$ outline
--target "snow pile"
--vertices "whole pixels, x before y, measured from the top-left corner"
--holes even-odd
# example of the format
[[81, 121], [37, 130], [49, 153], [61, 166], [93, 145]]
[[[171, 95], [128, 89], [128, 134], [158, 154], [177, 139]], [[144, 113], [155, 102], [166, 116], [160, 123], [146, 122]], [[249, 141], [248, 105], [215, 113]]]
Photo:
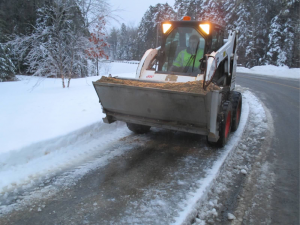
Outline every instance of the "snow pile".
[[[84, 79], [73, 79], [69, 89], [61, 89], [61, 79], [44, 79], [36, 88], [32, 88], [40, 78], [19, 76], [20, 82], [0, 83], [0, 107], [4, 109], [0, 111], [0, 140], [1, 144], [0, 159], [0, 201], [8, 204], [11, 191], [17, 193], [40, 182], [44, 186], [44, 179], [48, 184], [55, 174], [66, 172], [70, 166], [81, 167], [69, 173], [79, 177], [69, 182], [74, 182], [90, 170], [106, 164], [113, 157], [124, 153], [127, 149], [123, 146], [119, 146], [118, 140], [130, 134], [123, 122], [110, 125], [102, 123], [103, 114], [98, 98], [91, 83], [100, 77], [91, 77]], [[199, 203], [199, 199], [203, 200], [231, 152], [236, 146], [244, 131], [250, 109], [255, 117], [252, 124], [256, 128], [264, 124], [265, 118], [260, 102], [250, 93], [246, 92], [243, 96], [242, 116], [238, 130], [232, 134], [228, 143], [216, 159], [212, 159], [212, 164], [204, 172], [204, 178], [196, 182], [194, 186], [190, 188], [184, 202], [177, 205], [179, 216], [174, 224], [180, 224], [196, 214]], [[101, 66], [101, 73], [110, 73], [114, 76], [125, 77], [134, 77], [137, 64], [115, 63], [106, 63]], [[149, 218], [153, 220], [154, 207], [158, 210], [170, 209], [170, 202], [159, 197], [153, 199], [151, 194], [151, 200], [147, 201], [144, 214], [150, 204]], [[205, 206], [206, 214], [196, 219], [202, 225], [208, 215], [213, 218], [219, 215], [218, 210], [221, 206], [217, 197], [209, 200], [209, 206]], [[49, 187], [42, 188], [40, 195], [44, 196], [55, 193], [55, 185], [65, 184], [66, 179], [62, 178]], [[248, 143], [255, 144], [256, 140], [250, 138], [247, 142], [239, 145], [242, 152], [237, 157], [247, 157]], [[227, 188], [221, 184], [214, 188], [219, 193]], [[252, 168], [242, 165], [235, 170], [247, 170]], [[8, 211], [15, 206], [0, 208], [0, 211]], [[177, 180], [178, 185], [185, 185], [183, 181]], [[186, 163], [191, 164], [190, 157]], [[228, 177], [233, 176], [229, 170]], [[118, 145], [112, 149], [111, 145]], [[137, 204], [139, 209], [141, 204]]]
[[[219, 197], [222, 193], [227, 194], [227, 191], [236, 175], [245, 172], [244, 176], [246, 176], [247, 170], [251, 170], [251, 165], [246, 166], [245, 164], [241, 165], [245, 161], [243, 160], [250, 161], [251, 153], [247, 152], [258, 144], [257, 140], [251, 137], [254, 135], [261, 135], [267, 128], [266, 115], [263, 107], [260, 101], [248, 91], [243, 94], [243, 104], [241, 120], [238, 130], [234, 133], [232, 135], [224, 149], [224, 151], [213, 165], [213, 167], [207, 169], [207, 176], [203, 179], [199, 180], [200, 188], [194, 192], [189, 193], [191, 197], [184, 202], [186, 207], [182, 206], [183, 210], [179, 213], [179, 216], [174, 224], [189, 224], [193, 219], [195, 224], [199, 225], [202, 224], [216, 224], [215, 218], [220, 223], [217, 218], [222, 212], [222, 203], [219, 202]], [[250, 126], [251, 132], [251, 136], [244, 138], [247, 139], [237, 146], [245, 128], [247, 121]], [[251, 113], [249, 120], [248, 117], [249, 111]], [[240, 162], [240, 166], [236, 164]], [[231, 215], [228, 219], [232, 219]]]
[[[76, 79], [71, 80], [70, 88], [63, 89], [61, 83], [61, 79], [46, 79], [34, 77], [22, 76], [17, 77], [22, 81], [0, 83], [0, 120], [0, 144], [1, 142], [0, 154], [6, 152], [24, 147], [34, 143], [57, 137], [100, 121], [104, 118], [98, 97], [91, 82], [97, 80], [101, 77], [92, 77]], [[121, 77], [135, 77], [136, 64], [113, 63], [109, 71], [113, 75]], [[37, 87], [32, 87], [38, 83]], [[123, 72], [122, 75], [117, 73]]]
[[250, 69], [243, 67], [237, 67], [237, 72], [239, 73], [243, 73], [256, 74], [270, 76], [288, 78], [292, 78], [299, 79], [300, 77], [300, 68], [293, 68], [289, 69], [289, 67], [285, 66], [280, 67], [272, 65], [266, 65], [264, 66], [256, 66]]
[[[33, 157], [33, 159], [26, 163], [19, 162], [15, 165], [8, 165], [0, 169], [0, 176], [6, 178], [4, 182], [0, 184], [0, 216], [25, 207], [29, 205], [34, 207], [36, 200], [51, 198], [59, 192], [67, 189], [72, 186], [86, 174], [91, 171], [104, 166], [113, 158], [121, 155], [133, 147], [124, 146], [120, 145], [119, 140], [131, 134], [131, 133], [123, 123], [117, 122], [111, 125], [103, 124], [95, 124], [91, 126], [62, 137], [44, 142], [39, 143], [35, 146], [30, 146], [31, 151], [41, 153], [47, 149], [50, 153]], [[29, 148], [23, 149], [19, 152], [28, 154]], [[67, 140], [73, 143], [64, 143], [67, 145], [61, 145], [62, 140]], [[39, 150], [39, 145], [44, 146]], [[84, 130], [87, 131], [83, 136]]]
[[[128, 134], [127, 128], [121, 122], [114, 125], [103, 124], [102, 119], [105, 115], [102, 112], [98, 97], [91, 82], [97, 80], [101, 77], [93, 77], [76, 79], [72, 79], [70, 88], [61, 88], [61, 79], [49, 78], [45, 79], [36, 77], [18, 76], [20, 82], [10, 82], [0, 83], [0, 108], [5, 110], [0, 110], [0, 143], [1, 143], [0, 154], [0, 194], [14, 189], [20, 184], [30, 184], [34, 178], [53, 174], [65, 168], [71, 164], [75, 164], [84, 158], [87, 158], [95, 152], [99, 144], [106, 145]], [[108, 71], [122, 77], [134, 77], [137, 64], [132, 64], [112, 63], [112, 67]], [[86, 146], [87, 152], [82, 152], [82, 145]], [[128, 72], [121, 74], [116, 74], [121, 71]], [[114, 135], [110, 134], [114, 131]]]
[[[264, 170], [256, 169], [259, 172], [253, 176], [251, 173], [254, 161], [256, 161], [258, 156], [263, 162], [265, 159], [261, 157], [262, 152], [267, 150], [264, 149], [260, 151], [260, 147], [261, 143], [259, 139], [263, 140], [264, 133], [268, 131], [268, 132], [272, 133], [272, 125], [268, 125], [272, 120], [268, 111], [264, 109], [263, 105], [256, 97], [248, 92], [242, 94], [247, 100], [250, 106], [250, 115], [248, 121], [248, 125], [243, 136], [238, 145], [234, 150], [230, 152], [219, 173], [219, 175], [211, 184], [211, 188], [206, 192], [195, 206], [194, 211], [185, 221], [191, 221], [192, 216], [196, 217], [195, 221], [192, 225], [209, 224], [217, 224], [222, 223], [220, 218], [231, 220], [235, 220], [237, 216], [240, 220], [243, 213], [243, 209], [239, 212], [231, 212], [231, 209], [225, 201], [233, 201], [230, 197], [231, 195], [230, 190], [237, 189], [233, 194], [240, 193], [237, 197], [238, 202], [243, 200], [244, 194], [240, 192], [240, 188], [236, 186], [235, 181], [240, 179], [239, 176], [251, 176], [248, 182], [259, 179], [267, 174]], [[272, 183], [272, 179], [269, 177], [263, 180], [260, 187], [266, 184]], [[216, 210], [216, 215], [220, 215], [217, 217], [212, 215], [212, 211]], [[246, 201], [247, 207], [249, 202], [250, 200]], [[268, 123], [266, 114], [268, 114], [268, 118], [269, 122]], [[224, 202], [218, 201], [223, 198]]]
[[[188, 195], [192, 196], [183, 203], [181, 203], [183, 210], [179, 214], [174, 224], [178, 224], [178, 225], [186, 223], [196, 216], [199, 203], [199, 200], [206, 196], [206, 192], [210, 189], [213, 182], [219, 174], [220, 169], [225, 161], [230, 152], [235, 148], [244, 131], [246, 123], [248, 119], [249, 109], [249, 104], [248, 100], [252, 95], [249, 93], [243, 95], [243, 101], [242, 114], [240, 122], [239, 127], [231, 136], [227, 144], [224, 148], [223, 152], [215, 163], [214, 163], [212, 168], [207, 169], [206, 174], [207, 174], [205, 178], [198, 181], [199, 184], [201, 184], [199, 189], [198, 189]], [[217, 216], [214, 204], [218, 205], [217, 204], [217, 200], [211, 201], [213, 206], [209, 210], [205, 211], [205, 215], [206, 214]]]
[[0, 177], [3, 178], [0, 183], [0, 193], [16, 190], [14, 189], [21, 185], [30, 185], [34, 183], [34, 179], [46, 178], [54, 175], [58, 172], [68, 168], [71, 165], [81, 164], [84, 158], [88, 159], [92, 157], [92, 155], [99, 154], [101, 149], [130, 134], [126, 126], [122, 123], [118, 122], [110, 125], [99, 122], [66, 135], [41, 142], [22, 148], [16, 151], [11, 151], [1, 154], [0, 161]]

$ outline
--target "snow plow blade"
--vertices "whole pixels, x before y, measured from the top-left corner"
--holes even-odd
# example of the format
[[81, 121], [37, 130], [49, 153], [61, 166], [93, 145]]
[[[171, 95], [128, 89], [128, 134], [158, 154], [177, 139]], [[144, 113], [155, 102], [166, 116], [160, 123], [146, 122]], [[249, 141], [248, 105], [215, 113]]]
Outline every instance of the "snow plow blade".
[[112, 123], [116, 121], [123, 121], [129, 123], [144, 125], [169, 129], [205, 135], [209, 135], [218, 136], [217, 131], [217, 115], [219, 102], [221, 101], [221, 96], [220, 91], [212, 91], [205, 94], [199, 94], [145, 87], [139, 87], [110, 83], [92, 82], [99, 98], [100, 103], [106, 116], [103, 120], [106, 123]]

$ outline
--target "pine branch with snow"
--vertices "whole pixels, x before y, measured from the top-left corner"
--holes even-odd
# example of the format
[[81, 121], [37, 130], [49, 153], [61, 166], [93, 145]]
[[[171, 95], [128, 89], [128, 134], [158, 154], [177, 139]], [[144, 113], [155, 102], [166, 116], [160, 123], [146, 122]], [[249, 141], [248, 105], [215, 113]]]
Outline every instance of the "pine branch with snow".
[[28, 73], [34, 76], [53, 77], [58, 77], [62, 78], [62, 86], [65, 87], [65, 76], [69, 77], [68, 87], [70, 82], [70, 77], [74, 75], [76, 71], [85, 76], [87, 75], [87, 65], [85, 57], [85, 47], [87, 42], [88, 33], [85, 29], [84, 24], [78, 7], [71, 1], [67, 1], [55, 0], [52, 5], [48, 5], [38, 10], [38, 18], [32, 34], [27, 36], [16, 36], [9, 44], [14, 47], [15, 52], [21, 56], [25, 55], [26, 64], [28, 65]]
[[16, 80], [14, 70], [15, 72], [15, 68], [16, 69], [9, 56], [5, 51], [5, 49], [4, 45], [0, 43], [0, 82], [7, 81], [11, 81]]

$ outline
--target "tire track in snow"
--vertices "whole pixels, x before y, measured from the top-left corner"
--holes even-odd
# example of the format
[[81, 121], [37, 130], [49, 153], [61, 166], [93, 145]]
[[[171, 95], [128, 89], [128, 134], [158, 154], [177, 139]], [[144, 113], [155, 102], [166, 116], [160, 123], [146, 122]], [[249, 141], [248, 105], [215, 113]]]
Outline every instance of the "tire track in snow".
[[[187, 184], [183, 178], [190, 170], [197, 170], [198, 166], [203, 172], [198, 172], [199, 178], [203, 177], [203, 180], [208, 179], [208, 176], [213, 176], [212, 171], [211, 170], [218, 161], [226, 155], [228, 145], [225, 149], [219, 149], [217, 153], [211, 149], [204, 150], [207, 148], [203, 137], [199, 138], [203, 141], [197, 146], [201, 149], [194, 149], [192, 145], [185, 150], [191, 151], [189, 148], [193, 148], [191, 154], [183, 154], [181, 157], [181, 149], [178, 153], [178, 157], [179, 164], [185, 168], [183, 172], [179, 170], [176, 174], [171, 174], [175, 171], [168, 172], [170, 168], [166, 167], [163, 169], [162, 174], [170, 177], [167, 179], [175, 179], [169, 184], [162, 184], [157, 187], [150, 182], [150, 186], [146, 186], [144, 189], [139, 189], [139, 193], [144, 193], [138, 201], [137, 201], [128, 196], [127, 208], [123, 217], [112, 221], [118, 222], [135, 221], [139, 220], [147, 223], [151, 223], [153, 213], [159, 212], [162, 217], [167, 214], [166, 220], [162, 220], [160, 221], [169, 223], [174, 219], [174, 215], [185, 211], [189, 214], [190, 212], [186, 211], [186, 206], [195, 195], [195, 193], [205, 184], [202, 182], [197, 182], [191, 186], [189, 183], [190, 178], [187, 178]], [[92, 158], [83, 165], [74, 170], [68, 172], [60, 176], [55, 180], [49, 181], [49, 185], [37, 191], [31, 196], [24, 196], [28, 204], [35, 197], [41, 197], [46, 198], [54, 193], [58, 191], [62, 191], [63, 188], [72, 188], [69, 186], [73, 185], [86, 174], [95, 169], [101, 165], [103, 166], [110, 162], [109, 160], [118, 155], [121, 155], [128, 150], [132, 151], [134, 148], [134, 143], [130, 144], [130, 140], [135, 138], [137, 136], [133, 136], [133, 138], [128, 138], [129, 142], [126, 149], [124, 146], [117, 146], [125, 143], [117, 142], [112, 152], [106, 151], [98, 155], [101, 158], [94, 159]], [[157, 137], [163, 134], [168, 135], [168, 132], [162, 131], [157, 132], [154, 128], [154, 131], [149, 134], [142, 137], [138, 136], [141, 140], [140, 146], [145, 142], [152, 139], [152, 146], [158, 148], [171, 148], [176, 151], [176, 143], [164, 145], [164, 141], [155, 141]], [[194, 144], [200, 141], [198, 136], [182, 133], [170, 132], [173, 136], [173, 138], [180, 137], [183, 141], [178, 144], [184, 144], [184, 137], [192, 137]], [[165, 201], [169, 195], [176, 192], [174, 186], [175, 184], [175, 188], [182, 188], [181, 193], [170, 201], [169, 202]], [[192, 156], [196, 156], [198, 151], [203, 158], [200, 161], [201, 165], [197, 164], [199, 160], [194, 160]], [[171, 153], [169, 152], [160, 151], [153, 155], [155, 155], [154, 159], [161, 159], [156, 157]], [[228, 144], [232, 143], [237, 132], [231, 136]], [[96, 151], [105, 147], [101, 146], [98, 148], [96, 144], [93, 148]], [[172, 159], [173, 166], [177, 165], [176, 160]], [[62, 185], [67, 179], [68, 181], [66, 187]], [[175, 210], [172, 212], [168, 211], [170, 206]], [[247, 119], [243, 111], [242, 118]], [[189, 187], [187, 193], [185, 193], [186, 187]], [[157, 216], [158, 221], [163, 218]], [[124, 130], [128, 129], [124, 126], [123, 126]], [[244, 111], [247, 106], [244, 105]], [[105, 142], [103, 146], [108, 145]], [[114, 134], [113, 130], [110, 135]], [[158, 147], [157, 144], [163, 145]], [[179, 199], [181, 204], [178, 205]], [[105, 141], [109, 141], [108, 137]], [[152, 152], [150, 148], [148, 152]], [[182, 203], [182, 199], [186, 200]]]
[[[0, 215], [7, 213], [16, 207], [20, 204], [24, 206], [32, 199], [54, 194], [58, 190], [60, 186], [67, 186], [72, 184], [87, 172], [98, 167], [106, 165], [111, 158], [122, 153], [127, 150], [120, 148], [112, 152], [107, 149], [116, 144], [118, 140], [131, 134], [128, 130], [124, 123], [116, 122], [115, 124], [109, 125], [101, 123], [97, 123], [64, 136], [38, 143], [32, 145], [3, 155], [0, 160], [0, 177], [6, 177], [0, 181]], [[41, 191], [40, 186], [45, 186]]]
[[[197, 216], [199, 210], [201, 211], [199, 207], [203, 204], [203, 201], [207, 200], [207, 194], [212, 187], [226, 161], [230, 156], [231, 152], [236, 148], [241, 138], [246, 127], [246, 125], [249, 120], [249, 112], [255, 108], [257, 103], [260, 104], [259, 100], [250, 92], [248, 91], [243, 94], [243, 100], [242, 115], [239, 127], [236, 132], [232, 133], [230, 139], [227, 144], [224, 148], [223, 154], [219, 157], [211, 168], [207, 170], [207, 175], [205, 178], [198, 181], [201, 185], [196, 191], [190, 193], [191, 197], [181, 204], [184, 205], [182, 210], [177, 218], [176, 217], [173, 225], [190, 224], [193, 219]], [[264, 116], [264, 112], [261, 112], [263, 118]], [[255, 113], [260, 113], [259, 111]]]
[[[228, 197], [229, 193], [229, 189], [235, 189], [231, 186], [234, 182], [234, 178], [236, 178], [236, 174], [241, 174], [243, 169], [246, 172], [251, 169], [251, 164], [246, 166], [252, 157], [256, 157], [257, 152], [256, 145], [261, 141], [258, 139], [265, 140], [261, 136], [269, 126], [266, 119], [266, 113], [263, 104], [250, 92], [246, 91], [243, 95], [248, 101], [248, 114], [252, 113], [244, 122], [244, 127], [238, 127], [244, 131], [247, 127], [247, 130], [251, 130], [251, 135], [247, 132], [247, 136], [243, 135], [231, 148], [227, 150], [226, 156], [216, 164], [215, 172], [213, 172], [211, 177], [207, 177], [207, 180], [202, 190], [199, 189], [190, 200], [190, 204], [180, 215], [174, 224], [191, 224], [200, 225], [208, 223], [211, 224], [221, 224], [226, 223], [228, 219], [227, 215], [228, 211], [231, 212], [228, 208], [233, 206], [221, 205], [225, 202], [219, 202], [220, 198], [224, 195]], [[251, 147], [251, 152], [246, 151], [249, 145]]]

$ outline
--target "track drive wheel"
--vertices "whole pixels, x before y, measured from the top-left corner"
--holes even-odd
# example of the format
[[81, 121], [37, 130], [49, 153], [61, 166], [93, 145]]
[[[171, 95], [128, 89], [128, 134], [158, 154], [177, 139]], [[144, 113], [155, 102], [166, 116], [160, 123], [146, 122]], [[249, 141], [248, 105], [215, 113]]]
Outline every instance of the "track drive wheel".
[[149, 131], [151, 127], [149, 126], [142, 125], [130, 123], [127, 123], [127, 125], [128, 129], [134, 132], [135, 133], [139, 134], [143, 134], [149, 132]]
[[240, 121], [242, 106], [242, 97], [241, 93], [233, 91], [230, 92], [229, 100], [231, 101], [232, 105], [232, 122], [231, 131], [236, 131], [239, 125]]
[[224, 147], [226, 144], [228, 140], [229, 135], [231, 130], [232, 120], [232, 105], [230, 101], [225, 101], [223, 104], [222, 108], [222, 112], [223, 116], [222, 115], [222, 120], [220, 123], [219, 140], [217, 141], [217, 145], [221, 147]]

